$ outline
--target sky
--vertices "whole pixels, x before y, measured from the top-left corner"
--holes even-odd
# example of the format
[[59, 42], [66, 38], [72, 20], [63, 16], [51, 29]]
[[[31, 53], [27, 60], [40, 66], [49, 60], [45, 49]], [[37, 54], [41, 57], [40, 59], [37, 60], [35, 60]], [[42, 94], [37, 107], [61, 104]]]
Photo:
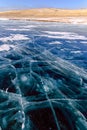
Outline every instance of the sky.
[[0, 10], [4, 10], [8, 9], [6, 10], [15, 9], [20, 9], [35, 8], [50, 8], [48, 7], [53, 8], [61, 8], [68, 9], [66, 8], [72, 9], [87, 8], [87, 0], [0, 0]]

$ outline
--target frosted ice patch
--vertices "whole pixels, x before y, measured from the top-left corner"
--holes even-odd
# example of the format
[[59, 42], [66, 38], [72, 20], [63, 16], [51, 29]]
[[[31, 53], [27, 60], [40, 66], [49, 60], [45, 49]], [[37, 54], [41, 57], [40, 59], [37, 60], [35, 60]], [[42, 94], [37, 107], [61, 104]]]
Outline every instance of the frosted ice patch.
[[22, 81], [25, 82], [28, 80], [26, 76], [24, 75], [22, 75], [21, 78]]
[[[63, 32], [55, 32], [51, 31], [53, 32], [49, 31], [43, 31], [46, 33], [56, 35], [62, 35], [71, 34], [73, 33]], [[74, 32], [73, 34], [75, 34]]]
[[61, 39], [75, 40], [87, 40], [87, 37], [82, 35], [76, 34], [78, 33], [65, 32], [56, 32], [48, 31], [44, 31], [45, 34], [41, 35], [42, 36], [50, 38]]
[[49, 87], [45, 85], [43, 87], [45, 92], [48, 92], [49, 91]]
[[12, 48], [14, 48], [14, 46], [12, 45], [4, 44], [0, 46], [0, 51], [8, 51]]
[[18, 28], [20, 29], [14, 28], [9, 28], [5, 30], [16, 31], [29, 31], [31, 29], [24, 29]]
[[23, 122], [22, 127], [23, 130], [25, 126]]
[[82, 53], [80, 52], [82, 51], [71, 51], [71, 53], [78, 54]]
[[63, 44], [61, 42], [57, 41], [53, 42], [48, 43], [50, 44]]
[[87, 41], [82, 41], [79, 43], [86, 44], [87, 44]]
[[37, 27], [34, 25], [29, 25], [25, 26], [20, 26], [25, 29], [33, 28]]
[[4, 42], [11, 41], [15, 41], [23, 40], [27, 40], [31, 39], [26, 36], [28, 35], [16, 34], [12, 34], [8, 37], [2, 37], [1, 36], [0, 41]]

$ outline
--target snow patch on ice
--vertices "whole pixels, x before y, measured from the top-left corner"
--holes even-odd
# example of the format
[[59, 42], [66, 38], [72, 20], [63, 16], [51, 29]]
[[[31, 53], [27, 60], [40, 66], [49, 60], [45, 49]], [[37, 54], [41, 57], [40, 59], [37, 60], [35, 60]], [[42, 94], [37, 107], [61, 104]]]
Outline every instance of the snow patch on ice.
[[87, 41], [82, 41], [79, 43], [86, 44], [87, 44]]
[[20, 26], [25, 29], [33, 28], [37, 27], [34, 25], [28, 25], [24, 26]]
[[8, 51], [12, 48], [14, 48], [14, 46], [12, 45], [4, 44], [0, 46], [0, 51]]
[[53, 41], [55, 42], [51, 42], [48, 44], [62, 44], [62, 43], [58, 41]]
[[[73, 33], [65, 32], [58, 32], [48, 31], [44, 31], [44, 33], [56, 35], [62, 35], [71, 34]], [[75, 34], [74, 32], [73, 34]]]
[[6, 37], [2, 37], [1, 36], [0, 41], [4, 42], [11, 41], [16, 41], [23, 40], [27, 40], [31, 39], [26, 36], [28, 35], [16, 34], [11, 34], [10, 36]]
[[48, 31], [44, 31], [45, 34], [39, 36], [41, 36], [51, 38], [59, 39], [63, 39], [74, 40], [87, 40], [87, 37], [82, 35], [76, 34], [78, 33], [65, 32], [58, 32]]
[[29, 31], [31, 29], [24, 29], [18, 28], [20, 29], [15, 28], [11, 28], [9, 29], [9, 28], [5, 30], [16, 31]]
[[78, 54], [82, 53], [80, 52], [82, 51], [71, 51], [71, 53]]

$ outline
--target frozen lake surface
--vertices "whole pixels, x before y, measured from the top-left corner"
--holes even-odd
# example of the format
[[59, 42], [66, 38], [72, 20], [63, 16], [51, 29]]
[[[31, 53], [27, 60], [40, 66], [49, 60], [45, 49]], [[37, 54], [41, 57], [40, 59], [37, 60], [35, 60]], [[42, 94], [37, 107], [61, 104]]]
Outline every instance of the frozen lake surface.
[[35, 22], [25, 21], [20, 21], [22, 20], [16, 21], [9, 20], [3, 21], [3, 19], [0, 23], [0, 128], [3, 130], [87, 130], [87, 25], [82, 25], [54, 23]]

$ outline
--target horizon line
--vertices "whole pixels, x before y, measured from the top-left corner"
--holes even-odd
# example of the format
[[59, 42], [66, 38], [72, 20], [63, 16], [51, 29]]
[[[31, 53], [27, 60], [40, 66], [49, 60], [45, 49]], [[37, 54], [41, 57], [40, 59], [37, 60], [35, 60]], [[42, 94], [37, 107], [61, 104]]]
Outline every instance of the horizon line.
[[10, 11], [14, 10], [12, 11], [17, 10], [23, 10], [36, 9], [58, 9], [71, 10], [76, 10], [87, 9], [87, 8], [83, 7], [85, 8], [73, 8], [65, 7], [67, 8], [59, 7], [20, 7], [18, 8], [14, 7], [16, 8], [12, 8], [6, 7], [7, 8], [3, 7], [0, 7], [0, 11]]

